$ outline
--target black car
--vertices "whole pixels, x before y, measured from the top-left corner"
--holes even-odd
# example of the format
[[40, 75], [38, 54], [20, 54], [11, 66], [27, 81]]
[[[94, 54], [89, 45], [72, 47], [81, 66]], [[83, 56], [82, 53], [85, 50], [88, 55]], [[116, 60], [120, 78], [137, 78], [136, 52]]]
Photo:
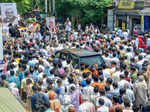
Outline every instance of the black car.
[[100, 67], [103, 63], [104, 65], [104, 61], [101, 55], [100, 54], [100, 53], [95, 52], [84, 49], [76, 48], [75, 48], [73, 49], [64, 49], [56, 52], [55, 55], [56, 58], [63, 59], [65, 56], [65, 59], [70, 60], [72, 60], [73, 66], [79, 68], [81, 64], [83, 64], [92, 65], [97, 64], [100, 69]]

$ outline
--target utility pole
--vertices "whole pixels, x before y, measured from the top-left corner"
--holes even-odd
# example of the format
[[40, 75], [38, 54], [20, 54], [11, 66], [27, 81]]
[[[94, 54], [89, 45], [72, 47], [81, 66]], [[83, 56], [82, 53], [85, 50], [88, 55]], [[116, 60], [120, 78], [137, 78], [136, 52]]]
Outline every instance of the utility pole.
[[52, 5], [53, 13], [55, 13], [55, 0], [52, 0], [53, 6]]
[[52, 11], [52, 4], [51, 0], [48, 0], [49, 9], [48, 11], [49, 15]]
[[47, 8], [48, 4], [47, 6], [48, 2], [49, 1], [45, 0], [45, 11], [47, 14], [48, 10], [48, 6]]
[[55, 0], [45, 0], [45, 12], [49, 13], [50, 14], [55, 13]]

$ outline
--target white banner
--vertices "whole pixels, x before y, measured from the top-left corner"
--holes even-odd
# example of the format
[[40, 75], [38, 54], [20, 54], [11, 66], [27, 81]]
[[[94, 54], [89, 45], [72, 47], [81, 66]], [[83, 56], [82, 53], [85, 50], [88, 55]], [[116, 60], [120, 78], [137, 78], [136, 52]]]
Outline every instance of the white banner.
[[53, 16], [51, 17], [47, 17], [46, 20], [47, 27], [51, 30], [54, 29], [55, 25], [55, 17]]
[[2, 32], [2, 24], [0, 22], [0, 64], [4, 63], [3, 62], [3, 45]]
[[14, 3], [1, 3], [1, 12], [2, 20], [3, 24], [7, 24], [11, 23], [14, 24], [18, 24], [18, 17], [17, 13], [16, 4]]
[[18, 17], [17, 12], [16, 3], [0, 3], [1, 11], [1, 15], [3, 27], [2, 31], [3, 29], [3, 34], [5, 31], [6, 35], [8, 35], [8, 26], [11, 22], [12, 25], [17, 24], [18, 24]]

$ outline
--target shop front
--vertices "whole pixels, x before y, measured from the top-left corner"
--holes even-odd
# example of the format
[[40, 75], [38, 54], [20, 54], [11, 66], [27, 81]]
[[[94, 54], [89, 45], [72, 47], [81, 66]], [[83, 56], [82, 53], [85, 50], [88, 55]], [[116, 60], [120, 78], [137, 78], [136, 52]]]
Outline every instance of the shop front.
[[116, 10], [116, 27], [122, 28], [123, 30], [126, 29], [130, 29], [128, 30], [133, 31], [134, 28], [136, 27], [140, 28], [141, 24], [141, 16], [138, 11], [133, 10], [127, 11], [129, 10]]
[[118, 27], [124, 29], [128, 29], [132, 32], [133, 31], [135, 27], [139, 29], [139, 30], [143, 30], [144, 28], [142, 27], [143, 21], [142, 17], [144, 16], [140, 13], [144, 8], [144, 0], [120, 0], [120, 1], [115, 11], [116, 21], [115, 19], [116, 23], [116, 27]]
[[143, 10], [142, 9], [140, 13], [143, 17], [143, 23], [144, 31], [150, 31], [150, 8], [149, 7], [145, 7]]

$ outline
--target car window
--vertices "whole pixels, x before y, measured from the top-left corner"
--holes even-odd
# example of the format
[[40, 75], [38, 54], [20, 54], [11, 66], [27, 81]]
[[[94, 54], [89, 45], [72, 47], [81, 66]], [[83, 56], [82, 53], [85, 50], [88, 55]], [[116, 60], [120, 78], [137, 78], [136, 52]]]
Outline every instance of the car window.
[[63, 53], [63, 51], [60, 55], [60, 59], [67, 59], [68, 57], [67, 58], [67, 53]]
[[81, 57], [80, 61], [82, 62], [80, 63], [84, 63], [90, 65], [96, 64], [101, 65], [103, 62], [102, 58], [100, 57], [102, 56], [91, 56], [89, 57]]
[[68, 60], [72, 60], [72, 55], [71, 54], [67, 54], [67, 58]]
[[61, 52], [56, 52], [55, 56], [56, 58], [60, 58], [60, 56]]
[[79, 62], [79, 58], [77, 56], [73, 55], [71, 55], [72, 59], [72, 63], [74, 66], [78, 66]]

